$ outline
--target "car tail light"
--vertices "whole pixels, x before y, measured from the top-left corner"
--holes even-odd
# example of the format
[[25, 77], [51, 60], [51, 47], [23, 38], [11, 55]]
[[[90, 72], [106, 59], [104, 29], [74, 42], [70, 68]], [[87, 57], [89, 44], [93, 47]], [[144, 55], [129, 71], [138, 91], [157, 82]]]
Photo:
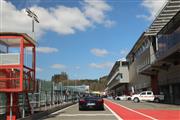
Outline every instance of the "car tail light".
[[102, 99], [98, 99], [99, 104], [100, 103], [103, 103], [105, 101]]
[[80, 99], [79, 101], [80, 103], [84, 103], [87, 102], [83, 99]]

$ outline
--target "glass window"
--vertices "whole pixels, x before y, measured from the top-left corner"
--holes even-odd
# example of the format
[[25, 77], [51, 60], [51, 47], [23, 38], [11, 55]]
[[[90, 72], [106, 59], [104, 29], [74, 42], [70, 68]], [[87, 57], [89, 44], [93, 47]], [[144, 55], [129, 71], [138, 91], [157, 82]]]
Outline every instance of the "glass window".
[[123, 77], [122, 73], [121, 73], [118, 75], [117, 76], [115, 79], [118, 80], [122, 79]]
[[147, 95], [152, 95], [152, 92], [147, 92]]
[[128, 66], [128, 62], [122, 62], [122, 66]]
[[121, 79], [123, 78], [123, 77], [122, 73], [121, 73], [117, 76]]
[[139, 95], [146, 95], [146, 92], [143, 92]]
[[120, 76], [121, 80], [123, 78], [123, 74], [121, 72]]
[[0, 44], [0, 53], [7, 53], [7, 47], [3, 45]]

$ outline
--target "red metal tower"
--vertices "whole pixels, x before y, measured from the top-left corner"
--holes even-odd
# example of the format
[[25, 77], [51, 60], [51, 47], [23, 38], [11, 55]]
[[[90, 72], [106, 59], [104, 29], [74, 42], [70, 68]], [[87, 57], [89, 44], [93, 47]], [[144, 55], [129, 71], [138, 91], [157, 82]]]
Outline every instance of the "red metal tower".
[[28, 93], [30, 92], [34, 92], [35, 88], [35, 83], [36, 73], [35, 75], [36, 67], [36, 52], [35, 48], [36, 44], [34, 40], [26, 34], [24, 33], [15, 33], [1, 32], [0, 35], [0, 92], [6, 93], [6, 102], [7, 100], [6, 119], [9, 120], [14, 120], [20, 116], [21, 107], [19, 103], [20, 95], [20, 94], [24, 94], [21, 96], [25, 96], [25, 101], [23, 101], [27, 104], [28, 103], [29, 108], [28, 108], [30, 112], [31, 107], [29, 102]]

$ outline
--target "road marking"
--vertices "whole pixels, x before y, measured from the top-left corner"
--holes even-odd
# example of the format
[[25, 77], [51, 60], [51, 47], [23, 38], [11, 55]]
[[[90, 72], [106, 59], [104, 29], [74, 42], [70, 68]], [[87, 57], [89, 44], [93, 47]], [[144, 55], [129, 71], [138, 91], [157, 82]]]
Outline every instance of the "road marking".
[[113, 114], [59, 114], [61, 115], [57, 115], [60, 116], [113, 116]]
[[105, 104], [104, 104], [107, 109], [108, 107], [109, 111], [111, 111], [112, 114], [119, 120], [124, 120], [119, 116], [110, 108]]
[[50, 114], [51, 115], [58, 114], [58, 113], [68, 109], [78, 104], [73, 104], [75, 105], [72, 105], [63, 109], [62, 109]]
[[120, 106], [128, 110], [136, 113], [151, 119], [154, 120], [159, 120], [148, 115], [142, 113], [129, 108], [119, 104], [115, 102], [113, 102], [109, 100], [105, 99], [108, 101]]

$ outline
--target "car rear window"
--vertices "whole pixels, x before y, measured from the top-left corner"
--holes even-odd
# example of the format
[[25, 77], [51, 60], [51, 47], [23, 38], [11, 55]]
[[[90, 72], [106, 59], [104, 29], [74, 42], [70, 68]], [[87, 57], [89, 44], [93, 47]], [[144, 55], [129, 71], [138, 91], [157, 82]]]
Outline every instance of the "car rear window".
[[147, 92], [147, 95], [151, 95], [153, 93], [151, 92]]
[[96, 100], [101, 98], [99, 97], [86, 97], [83, 99], [88, 100]]

